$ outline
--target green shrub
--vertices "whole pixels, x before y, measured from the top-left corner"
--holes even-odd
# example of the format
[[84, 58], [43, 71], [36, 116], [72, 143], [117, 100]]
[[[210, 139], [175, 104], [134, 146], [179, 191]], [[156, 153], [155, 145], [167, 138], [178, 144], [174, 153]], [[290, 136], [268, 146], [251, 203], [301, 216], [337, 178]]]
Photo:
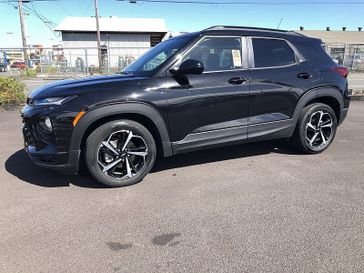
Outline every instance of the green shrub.
[[28, 68], [24, 69], [22, 72], [22, 76], [27, 77], [36, 77], [38, 72], [37, 71], [36, 69]]
[[15, 78], [7, 77], [0, 77], [0, 107], [4, 107], [12, 105], [19, 105], [25, 102], [26, 98], [25, 92], [25, 85], [20, 81]]
[[54, 74], [58, 73], [58, 69], [59, 71], [58, 67], [52, 66], [48, 66], [46, 70], [46, 73], [50, 75], [54, 75]]

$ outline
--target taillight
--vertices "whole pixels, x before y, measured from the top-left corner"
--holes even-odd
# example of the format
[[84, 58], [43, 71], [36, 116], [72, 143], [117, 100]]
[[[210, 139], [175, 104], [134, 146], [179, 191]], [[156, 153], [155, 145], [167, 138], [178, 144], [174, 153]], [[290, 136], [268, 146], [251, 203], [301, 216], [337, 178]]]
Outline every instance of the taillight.
[[335, 66], [334, 68], [333, 66], [333, 70], [340, 74], [342, 77], [347, 78], [348, 74], [349, 74], [349, 70], [345, 67], [341, 66]]

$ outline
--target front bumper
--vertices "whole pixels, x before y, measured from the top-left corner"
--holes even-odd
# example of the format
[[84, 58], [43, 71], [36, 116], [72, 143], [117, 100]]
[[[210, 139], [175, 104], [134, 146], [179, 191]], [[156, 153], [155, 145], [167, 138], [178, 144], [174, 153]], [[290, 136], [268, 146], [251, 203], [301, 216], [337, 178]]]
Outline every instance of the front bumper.
[[49, 147], [38, 151], [37, 152], [34, 146], [29, 146], [25, 148], [25, 149], [28, 154], [33, 162], [37, 165], [41, 167], [47, 168], [62, 172], [62, 173], [75, 174], [79, 171], [79, 164], [80, 150], [71, 150], [66, 154], [68, 159], [67, 163], [63, 164], [57, 164], [58, 161], [63, 160], [65, 153], [55, 153], [57, 152], [52, 153], [53, 148]]
[[[34, 108], [26, 106], [22, 111], [23, 127], [24, 146], [32, 161], [37, 165], [68, 173], [77, 173], [79, 165], [80, 150], [70, 150], [70, 142], [73, 129], [71, 121], [70, 123], [71, 118], [65, 118], [60, 115], [55, 114], [47, 108]], [[40, 123], [45, 116], [51, 117], [53, 127], [53, 131], [47, 131], [43, 129]]]

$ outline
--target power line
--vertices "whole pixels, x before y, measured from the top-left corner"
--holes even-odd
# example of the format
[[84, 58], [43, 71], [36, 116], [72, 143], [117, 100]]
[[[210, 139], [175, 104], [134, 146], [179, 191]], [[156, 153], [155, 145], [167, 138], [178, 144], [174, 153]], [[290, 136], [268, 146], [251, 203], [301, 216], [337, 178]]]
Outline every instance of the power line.
[[54, 3], [67, 14], [71, 16], [73, 16], [69, 11], [62, 7], [64, 6], [61, 5], [57, 2]]
[[[36, 9], [33, 4], [32, 2], [31, 4], [33, 8], [33, 9], [27, 6], [23, 6], [23, 9], [27, 11], [30, 15], [31, 14], [36, 17], [49, 29], [57, 36], [55, 32], [52, 27], [49, 26], [49, 23], [50, 24], [55, 26], [56, 24], [49, 19], [40, 14]], [[0, 1], [0, 3], [3, 3], [8, 4], [13, 7], [17, 9], [18, 9], [18, 5], [10, 3], [16, 1]], [[35, 2], [39, 1], [43, 1], [41, 0], [36, 0]], [[25, 3], [25, 1], [22, 1], [22, 3]], [[33, 2], [35, 0], [31, 1]]]
[[[50, 2], [61, 1], [59, 0], [23, 0], [21, 1], [24, 5], [25, 4], [33, 2]], [[14, 0], [1, 0], [0, 3], [17, 3], [20, 1]]]
[[122, 2], [128, 1], [133, 4], [140, 2], [149, 3], [155, 3], [178, 4], [186, 4], [209, 5], [244, 5], [267, 6], [286, 6], [309, 5], [346, 5], [364, 5], [364, 1], [360, 2], [324, 2], [318, 1], [312, 2], [301, 2], [303, 1], [297, 2], [262, 2], [240, 1], [206, 1], [184, 0], [180, 1], [176, 0], [116, 0]]
[[56, 24], [49, 19], [42, 15], [38, 12], [33, 4], [31, 4], [32, 8], [28, 7], [29, 6], [24, 6], [27, 11], [31, 14], [39, 19], [55, 36], [57, 36], [55, 32], [51, 26], [49, 25], [55, 26]]
[[31, 5], [32, 8], [28, 7], [26, 7], [28, 11], [32, 12], [33, 16], [34, 15], [40, 19], [43, 23], [49, 25], [47, 24], [57, 25], [49, 19], [44, 16], [40, 14], [38, 10], [32, 2]]

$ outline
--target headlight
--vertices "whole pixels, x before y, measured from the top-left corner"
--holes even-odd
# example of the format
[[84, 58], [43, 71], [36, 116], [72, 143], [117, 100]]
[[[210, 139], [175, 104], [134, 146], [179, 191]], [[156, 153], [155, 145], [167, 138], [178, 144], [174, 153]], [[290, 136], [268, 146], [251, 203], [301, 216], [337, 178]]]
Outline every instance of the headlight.
[[61, 105], [68, 97], [52, 97], [48, 98], [38, 99], [34, 100], [33, 104], [36, 106], [51, 105]]

